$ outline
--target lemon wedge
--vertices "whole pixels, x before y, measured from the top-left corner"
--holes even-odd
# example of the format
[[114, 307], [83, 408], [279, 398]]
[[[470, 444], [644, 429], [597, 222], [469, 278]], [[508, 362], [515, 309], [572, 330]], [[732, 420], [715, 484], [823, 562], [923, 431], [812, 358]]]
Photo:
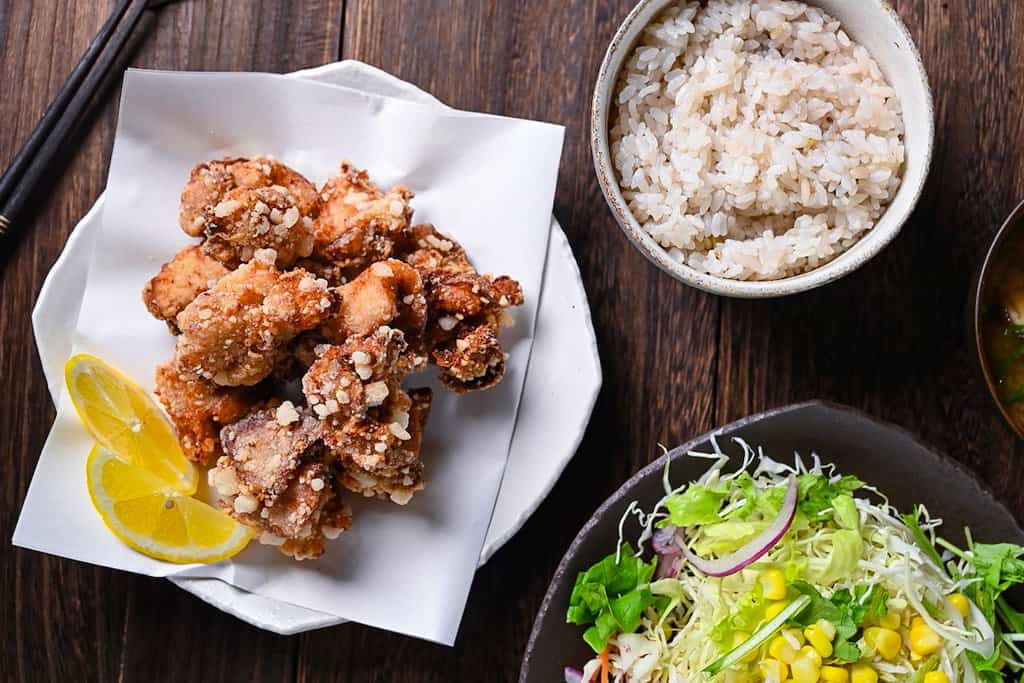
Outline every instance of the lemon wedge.
[[232, 557], [244, 548], [252, 537], [252, 531], [209, 505], [181, 494], [150, 472], [122, 459], [100, 446], [94, 446], [87, 459], [87, 484], [92, 503], [110, 531], [131, 548], [151, 557], [174, 563], [211, 563]]
[[65, 378], [70, 395], [81, 421], [99, 445], [129, 462], [147, 470], [180, 493], [191, 495], [197, 490], [197, 470], [184, 456], [173, 429], [154, 400], [136, 384], [100, 359], [86, 354], [78, 354], [69, 359], [65, 366]]

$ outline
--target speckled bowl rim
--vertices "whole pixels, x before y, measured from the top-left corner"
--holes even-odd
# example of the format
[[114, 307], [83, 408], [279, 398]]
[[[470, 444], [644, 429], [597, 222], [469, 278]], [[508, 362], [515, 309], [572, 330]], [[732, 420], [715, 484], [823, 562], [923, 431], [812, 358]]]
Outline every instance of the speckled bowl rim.
[[1024, 200], [1014, 208], [1000, 227], [987, 250], [974, 287], [971, 301], [973, 334], [976, 354], [981, 373], [993, 402], [1006, 423], [1018, 437], [1024, 438], [1024, 428], [1016, 423], [1000, 398], [998, 387], [993, 377], [984, 346], [982, 326], [982, 308], [990, 267], [1011, 233], [1015, 230], [1024, 230]]
[[704, 433], [669, 451], [638, 471], [614, 491], [591, 515], [566, 550], [553, 575], [535, 618], [522, 660], [517, 683], [528, 683], [531, 661], [544, 621], [552, 607], [558, 587], [573, 577], [567, 576], [568, 568], [594, 528], [607, 523], [605, 517], [609, 509], [618, 504], [643, 480], [653, 476], [660, 476], [668, 461], [673, 461], [704, 443], [712, 437], [723, 433], [732, 434], [746, 427], [787, 414], [814, 409], [821, 409], [867, 421], [917, 444], [925, 457], [948, 466], [957, 471], [985, 497], [987, 506], [1001, 510], [1014, 524], [1019, 531], [1024, 534], [1012, 511], [995, 494], [991, 487], [969, 468], [943, 451], [930, 445], [908, 429], [849, 406], [825, 400], [811, 400], [775, 408], [742, 418]]
[[[786, 296], [810, 290], [835, 281], [854, 271], [875, 256], [897, 236], [917, 205], [929, 174], [933, 153], [935, 130], [934, 101], [925, 67], [919, 51], [909, 31], [899, 15], [886, 0], [863, 0], [866, 6], [870, 3], [889, 15], [912, 54], [925, 94], [925, 106], [928, 113], [924, 150], [924, 170], [916, 186], [910, 188], [910, 201], [904, 213], [891, 222], [888, 232], [867, 241], [866, 235], [835, 259], [811, 271], [783, 279], [767, 281], [745, 281], [728, 279], [702, 272], [674, 260], [641, 226], [631, 212], [622, 194], [609, 149], [610, 103], [614, 97], [621, 68], [642, 32], [640, 27], [632, 43], [626, 40], [640, 22], [645, 26], [665, 8], [678, 0], [641, 0], [627, 16], [616, 32], [606, 52], [599, 71], [592, 99], [590, 133], [593, 162], [601, 190], [618, 224], [635, 248], [663, 271], [682, 282], [703, 291], [731, 297], [756, 299]], [[871, 231], [878, 231], [881, 217]], [[905, 185], [901, 185], [899, 192], [905, 192]], [[816, 4], [814, 0], [804, 0], [810, 4]], [[891, 204], [882, 217], [891, 211]]]

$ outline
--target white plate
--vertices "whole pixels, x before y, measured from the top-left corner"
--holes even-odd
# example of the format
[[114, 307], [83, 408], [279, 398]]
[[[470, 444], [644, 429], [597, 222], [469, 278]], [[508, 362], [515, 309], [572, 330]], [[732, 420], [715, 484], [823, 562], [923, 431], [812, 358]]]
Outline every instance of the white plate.
[[[507, 466], [480, 559], [481, 566], [520, 529], [551, 489], [580, 444], [601, 384], [601, 370], [589, 307], [577, 265], [565, 235], [553, 218], [537, 318], [534, 343]], [[71, 351], [71, 335], [77, 319], [87, 276], [88, 256], [101, 225], [102, 195], [71, 233], [64, 250], [44, 282], [32, 317], [38, 348], [51, 396], [59, 399], [63, 365]], [[216, 579], [175, 578], [172, 582], [220, 609], [262, 629], [281, 634], [292, 634], [341, 623], [343, 619], [243, 591]], [[411, 84], [360, 62], [344, 61], [291, 74], [296, 77], [442, 106], [436, 99]], [[60, 330], [47, 326], [46, 321], [64, 321]]]

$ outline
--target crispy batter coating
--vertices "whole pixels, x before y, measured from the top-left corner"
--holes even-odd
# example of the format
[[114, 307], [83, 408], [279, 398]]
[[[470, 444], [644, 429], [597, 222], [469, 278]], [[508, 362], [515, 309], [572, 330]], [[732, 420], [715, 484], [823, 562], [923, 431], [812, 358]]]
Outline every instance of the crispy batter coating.
[[382, 325], [397, 327], [411, 340], [423, 335], [427, 316], [427, 304], [421, 279], [415, 269], [400, 261], [391, 259], [373, 264], [351, 282], [338, 288], [339, 304], [337, 312], [323, 327], [321, 332], [330, 343], [341, 343], [351, 337], [365, 336]]
[[366, 393], [364, 381], [357, 375], [355, 366], [342, 347], [322, 345], [318, 347], [319, 357], [311, 365], [302, 380], [303, 392], [309, 405], [319, 416], [365, 414], [366, 408]]
[[302, 380], [303, 392], [314, 413], [321, 418], [332, 416], [337, 419], [346, 419], [352, 415], [366, 416], [368, 409], [382, 405], [390, 395], [398, 391], [405, 371], [401, 361], [407, 345], [402, 331], [383, 325], [367, 337], [352, 337], [341, 346], [323, 345], [316, 348], [317, 357]]
[[215, 208], [231, 190], [238, 188], [252, 189], [279, 186], [290, 192], [301, 215], [315, 218], [319, 211], [319, 196], [314, 186], [303, 176], [286, 165], [268, 157], [230, 158], [203, 163], [194, 168], [182, 192], [179, 217], [179, 224], [183, 231], [192, 236], [197, 237], [202, 235], [215, 215]]
[[223, 454], [219, 436], [221, 428], [243, 417], [263, 398], [258, 390], [251, 388], [231, 388], [219, 387], [207, 381], [183, 375], [172, 361], [156, 367], [156, 393], [174, 423], [183, 452], [191, 460], [208, 466]]
[[423, 276], [436, 275], [442, 272], [449, 274], [477, 272], [470, 263], [463, 247], [456, 241], [443, 235], [430, 224], [419, 224], [411, 227], [404, 233], [399, 247], [402, 260], [410, 264]]
[[494, 279], [490, 276], [473, 273], [461, 273], [432, 279], [427, 288], [432, 314], [428, 324], [427, 335], [432, 348], [431, 359], [441, 370], [439, 378], [446, 388], [456, 393], [488, 389], [502, 380], [505, 369], [505, 355], [498, 337], [501, 329], [511, 324], [506, 308], [523, 304], [523, 296], [519, 283], [505, 276]]
[[177, 333], [174, 321], [177, 315], [200, 294], [208, 289], [230, 271], [218, 261], [203, 254], [199, 246], [189, 246], [178, 252], [171, 261], [162, 266], [160, 272], [147, 283], [142, 294], [144, 303], [153, 316], [169, 323], [173, 333]]
[[176, 347], [177, 364], [182, 371], [226, 386], [253, 385], [266, 378], [286, 352], [288, 343], [300, 333], [317, 327], [330, 316], [333, 306], [333, 296], [326, 283], [301, 270], [282, 273], [273, 265], [274, 253], [257, 252], [256, 258], [224, 277], [212, 288], [195, 299], [176, 319], [181, 332]]
[[402, 505], [406, 504], [415, 492], [424, 488], [423, 467], [420, 457], [423, 429], [430, 410], [432, 391], [424, 388], [406, 392], [399, 389], [389, 395], [388, 400], [378, 408], [370, 410], [365, 417], [354, 416], [345, 420], [327, 419], [324, 424], [323, 436], [326, 447], [337, 457], [338, 483], [345, 488], [368, 497], [378, 496]]
[[422, 429], [429, 409], [431, 394], [429, 390], [415, 390], [409, 394], [402, 390], [401, 383], [406, 371], [402, 360], [406, 345], [403, 332], [383, 325], [367, 337], [352, 337], [340, 346], [325, 345], [317, 348], [318, 357], [303, 379], [303, 390], [308, 403], [323, 422], [322, 437], [339, 470], [339, 482], [344, 487], [367, 496], [381, 496], [404, 505], [414, 492], [422, 488], [422, 465], [419, 459]]
[[345, 284], [349, 281], [350, 270], [343, 268], [335, 263], [312, 256], [310, 257], [297, 260], [294, 267], [301, 268], [327, 281], [331, 287], [337, 287]]
[[220, 469], [231, 468], [240, 490], [252, 495], [261, 503], [272, 506], [285, 489], [304, 457], [317, 455], [320, 436], [320, 423], [314, 416], [301, 414], [290, 403], [283, 403], [276, 407], [258, 411], [223, 428], [221, 438], [226, 457], [217, 464]]
[[390, 257], [396, 240], [409, 225], [412, 212], [409, 202], [413, 196], [407, 188], [398, 186], [385, 193], [369, 180], [368, 174], [343, 161], [338, 175], [327, 181], [321, 190], [322, 210], [314, 225], [316, 241], [315, 254], [322, 260], [334, 263], [354, 275], [373, 263]]
[[491, 326], [483, 324], [471, 329], [465, 329], [449, 344], [436, 348], [432, 353], [433, 361], [441, 370], [439, 378], [446, 388], [456, 393], [485, 389], [497, 384], [504, 375], [505, 367], [505, 355], [497, 336]]
[[232, 268], [251, 259], [257, 249], [274, 249], [277, 255], [276, 262], [279, 267], [288, 267], [298, 259], [308, 257], [313, 251], [312, 218], [298, 209], [298, 199], [284, 186], [276, 186], [251, 188], [241, 187], [229, 190], [213, 208], [212, 216], [208, 217], [205, 230], [207, 239], [203, 246], [203, 252]]
[[460, 393], [491, 388], [503, 378], [505, 366], [504, 354], [498, 336], [501, 328], [511, 323], [506, 308], [522, 305], [524, 299], [519, 283], [506, 276], [494, 277], [477, 273], [467, 259], [464, 249], [455, 241], [438, 233], [431, 225], [421, 225], [411, 228], [403, 245], [402, 258], [419, 272], [424, 286], [429, 314], [424, 336], [431, 360], [441, 369], [440, 380], [450, 391]]
[[313, 558], [323, 554], [323, 537], [333, 538], [351, 525], [351, 513], [337, 500], [331, 467], [321, 460], [322, 445], [320, 439], [321, 423], [307, 411], [298, 411], [289, 401], [274, 408], [257, 411], [222, 430], [225, 454], [208, 474], [209, 483], [218, 493], [220, 506], [238, 520], [261, 531], [260, 542], [277, 546], [286, 554], [298, 559]]

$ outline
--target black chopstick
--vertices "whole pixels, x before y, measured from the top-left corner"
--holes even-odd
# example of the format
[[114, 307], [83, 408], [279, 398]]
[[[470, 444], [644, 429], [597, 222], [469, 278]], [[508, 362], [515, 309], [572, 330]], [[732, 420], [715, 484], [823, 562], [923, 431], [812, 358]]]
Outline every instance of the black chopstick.
[[[34, 143], [35, 149], [26, 154], [17, 171], [9, 182], [11, 186], [8, 196], [0, 198], [0, 240], [9, 235], [11, 226], [30, 195], [73, 130], [81, 115], [108, 75], [119, 57], [147, 6], [149, 0], [127, 0], [127, 7], [114, 23], [114, 27], [108, 38], [100, 44], [83, 78], [80, 74], [72, 84], [70, 76], [57, 98], [66, 97], [67, 103], [61, 112], [51, 104], [43, 118], [51, 117], [43, 135]], [[109, 27], [105, 24], [101, 33]]]
[[93, 39], [30, 135], [0, 179], [0, 206], [5, 205], [15, 187], [20, 180], [27, 166], [66, 109], [73, 96], [78, 90], [99, 55], [107, 43], [132, 0], [121, 0]]

